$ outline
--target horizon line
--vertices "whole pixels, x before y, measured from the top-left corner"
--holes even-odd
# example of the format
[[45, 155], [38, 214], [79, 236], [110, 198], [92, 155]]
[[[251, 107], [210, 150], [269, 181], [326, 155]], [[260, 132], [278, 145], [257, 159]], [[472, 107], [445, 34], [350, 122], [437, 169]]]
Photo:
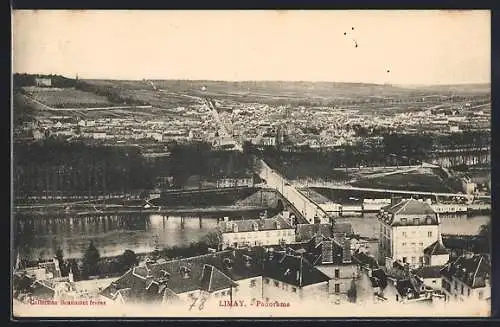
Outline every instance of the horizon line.
[[[138, 78], [112, 78], [82, 77], [78, 76], [78, 79], [83, 80], [94, 80], [139, 81], [147, 80], [156, 81], [182, 81], [205, 82], [221, 82], [238, 83], [261, 82], [290, 83], [327, 83], [350, 84], [367, 84], [383, 86], [454, 86], [477, 85], [491, 85], [491, 81], [485, 82], [469, 82], [447, 83], [440, 84], [440, 83], [431, 84], [421, 83], [379, 83], [373, 82], [351, 81], [315, 80], [286, 80], [256, 79], [229, 80], [217, 79], [207, 79], [199, 78], [201, 79], [183, 78], [152, 78], [148, 77]], [[18, 74], [35, 75], [49, 75], [60, 76], [65, 78], [74, 79], [78, 74], [73, 77], [69, 77], [67, 74], [49, 73], [39, 73], [17, 72], [12, 72], [12, 75]]]

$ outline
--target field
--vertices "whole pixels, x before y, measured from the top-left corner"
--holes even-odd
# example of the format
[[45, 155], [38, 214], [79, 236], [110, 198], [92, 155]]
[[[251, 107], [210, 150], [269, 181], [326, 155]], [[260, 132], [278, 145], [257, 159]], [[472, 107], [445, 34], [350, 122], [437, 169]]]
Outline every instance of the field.
[[412, 172], [392, 175], [362, 180], [352, 183], [352, 185], [357, 187], [376, 188], [400, 190], [411, 190], [429, 192], [456, 192], [449, 185], [438, 176], [431, 171], [427, 172]]
[[70, 88], [66, 88], [64, 89], [29, 89], [30, 96], [36, 100], [50, 107], [57, 108], [70, 108], [103, 107], [112, 106], [112, 104], [106, 97], [97, 95], [89, 92], [86, 92]]

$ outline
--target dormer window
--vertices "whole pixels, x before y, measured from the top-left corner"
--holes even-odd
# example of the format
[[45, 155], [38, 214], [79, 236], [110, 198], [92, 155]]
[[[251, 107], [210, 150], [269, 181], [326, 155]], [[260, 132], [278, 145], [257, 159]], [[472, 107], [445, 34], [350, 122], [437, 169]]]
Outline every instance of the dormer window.
[[405, 225], [406, 223], [407, 225], [407, 219], [405, 218], [401, 218], [401, 223]]
[[232, 260], [229, 258], [224, 258], [223, 263], [224, 263], [224, 267], [228, 269], [231, 269], [232, 267]]
[[279, 230], [281, 227], [280, 223], [277, 221], [275, 224], [276, 229]]
[[418, 218], [414, 218], [413, 221], [414, 226], [415, 225], [419, 225], [420, 223], [420, 219]]
[[163, 270], [161, 270], [160, 273], [161, 278], [168, 278], [170, 275], [167, 271]]
[[232, 231], [234, 232], [238, 232], [238, 225], [235, 223], [233, 223], [232, 226]]
[[255, 222], [253, 222], [252, 225], [253, 231], [258, 231], [259, 227], [258, 229], [258, 224]]
[[252, 262], [252, 258], [248, 256], [245, 256], [244, 260], [245, 264], [245, 266], [250, 267]]
[[180, 269], [181, 276], [185, 279], [191, 278], [190, 277], [190, 275], [191, 269], [185, 266], [181, 266]]
[[428, 216], [426, 218], [426, 224], [430, 225], [431, 223], [432, 225], [432, 217]]

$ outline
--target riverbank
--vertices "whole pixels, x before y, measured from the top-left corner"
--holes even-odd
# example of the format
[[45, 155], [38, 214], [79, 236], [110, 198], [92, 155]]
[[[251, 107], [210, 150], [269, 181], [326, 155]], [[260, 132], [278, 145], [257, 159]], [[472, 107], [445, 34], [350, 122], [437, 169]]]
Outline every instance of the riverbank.
[[223, 214], [232, 214], [244, 212], [269, 210], [274, 208], [266, 206], [241, 206], [232, 205], [228, 206], [218, 206], [198, 208], [194, 207], [153, 207], [149, 208], [137, 207], [125, 207], [77, 211], [73, 210], [34, 210], [30, 208], [26, 208], [25, 210], [15, 210], [15, 213], [20, 215], [27, 214], [35, 216], [48, 216], [77, 217], [98, 216], [115, 215], [138, 214], [180, 215], [202, 215], [218, 213]]

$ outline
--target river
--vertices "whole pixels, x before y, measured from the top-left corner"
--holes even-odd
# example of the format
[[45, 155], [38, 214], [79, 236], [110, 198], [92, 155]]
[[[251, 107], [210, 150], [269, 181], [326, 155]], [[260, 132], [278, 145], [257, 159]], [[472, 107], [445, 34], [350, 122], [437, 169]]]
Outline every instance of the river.
[[[16, 219], [14, 240], [15, 246], [20, 252], [22, 258], [32, 260], [41, 258], [46, 259], [54, 256], [57, 248], [61, 247], [65, 258], [80, 258], [92, 239], [102, 256], [113, 256], [121, 254], [128, 248], [138, 253], [153, 251], [156, 236], [157, 234], [160, 247], [182, 246], [198, 241], [215, 228], [218, 220], [214, 217], [189, 217], [152, 215], [135, 215], [126, 216], [115, 216], [79, 218], [53, 218], [26, 216], [21, 219]], [[442, 218], [441, 232], [447, 234], [476, 234], [482, 224], [489, 222], [490, 216], [456, 216]], [[336, 218], [337, 222], [350, 222], [355, 232], [368, 237], [377, 237], [378, 231], [375, 214], [369, 214], [362, 217], [348, 217]], [[248, 218], [258, 213], [246, 213], [243, 217]]]

